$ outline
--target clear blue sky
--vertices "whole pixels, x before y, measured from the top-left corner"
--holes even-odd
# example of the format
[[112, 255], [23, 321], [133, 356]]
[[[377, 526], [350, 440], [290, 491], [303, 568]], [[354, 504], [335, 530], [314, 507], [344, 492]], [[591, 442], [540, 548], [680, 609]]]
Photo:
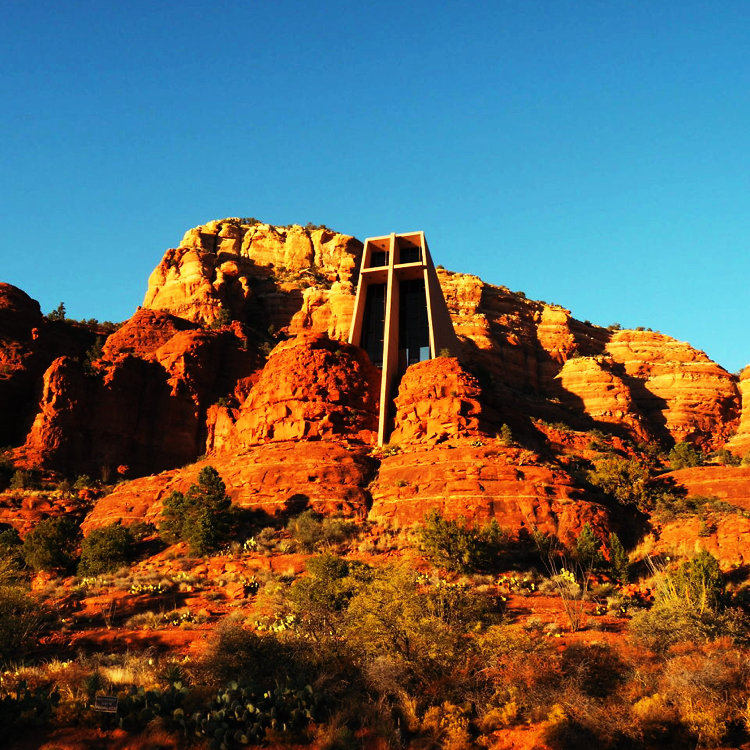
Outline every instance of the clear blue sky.
[[21, 286], [48, 311], [64, 299], [70, 316], [122, 320], [142, 301], [149, 272], [189, 227], [225, 216], [254, 216], [270, 223], [323, 223], [359, 237], [424, 228], [437, 263], [572, 309], [574, 316], [604, 325], [648, 326], [692, 343], [733, 372], [750, 361], [748, 282], [750, 274], [750, 6], [746, 0], [497, 0], [491, 3], [292, 0], [197, 1], [3, 0], [2, 8], [0, 182], [2, 280]]

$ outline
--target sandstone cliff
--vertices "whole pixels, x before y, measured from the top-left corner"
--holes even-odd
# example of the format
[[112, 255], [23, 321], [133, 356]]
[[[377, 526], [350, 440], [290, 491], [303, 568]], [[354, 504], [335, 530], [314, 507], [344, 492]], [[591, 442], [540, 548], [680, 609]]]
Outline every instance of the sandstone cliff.
[[239, 378], [253, 372], [263, 360], [249, 348], [247, 338], [240, 329], [208, 331], [163, 313], [140, 311], [106, 342], [101, 359], [88, 364], [66, 356], [56, 359], [45, 373], [39, 408], [23, 449], [27, 462], [46, 466], [66, 472], [74, 471], [109, 476], [117, 466], [126, 466], [130, 474], [143, 474], [191, 462], [201, 453], [205, 442], [205, 414], [211, 403], [234, 386]]
[[735, 435], [731, 437], [727, 444], [727, 448], [737, 455], [743, 456], [750, 453], [750, 366], [745, 367], [740, 375], [739, 388], [741, 395], [741, 416]]
[[[324, 439], [374, 441], [379, 376], [363, 354], [346, 345], [361, 247], [360, 241], [324, 228], [275, 227], [250, 220], [224, 219], [188, 230], [178, 248], [169, 250], [151, 275], [143, 309], [106, 341], [99, 359], [87, 364], [80, 344], [67, 348], [42, 345], [51, 325], [20, 290], [0, 292], [0, 335], [4, 342], [0, 392], [14, 429], [8, 442], [25, 442], [26, 459], [72, 473], [110, 471], [112, 466], [127, 465], [132, 475], [185, 464], [207, 451], [225, 453], [270, 441]], [[505, 422], [527, 447], [545, 448], [543, 423], [564, 423], [579, 431], [595, 428], [636, 441], [691, 441], [709, 450], [722, 446], [737, 429], [728, 447], [741, 454], [750, 444], [748, 414], [745, 374], [741, 382], [689, 345], [651, 331], [612, 331], [575, 320], [565, 308], [530, 299], [472, 276], [437, 270], [460, 343], [457, 360], [418, 364], [406, 372], [396, 403], [394, 440], [405, 445], [439, 441], [455, 436], [495, 435]]]
[[[298, 226], [279, 227], [237, 219], [224, 219], [191, 229], [185, 235], [178, 248], [169, 250], [151, 275], [143, 304], [145, 308], [166, 311], [191, 321], [209, 324], [218, 319], [223, 309], [234, 319], [243, 321], [260, 330], [273, 326], [276, 331], [288, 326], [295, 314], [302, 311], [308, 327], [317, 322], [320, 330], [342, 339], [347, 331], [352, 308], [341, 302], [341, 297], [351, 297], [363, 245], [354, 238], [323, 228], [309, 229]], [[338, 313], [333, 316], [328, 312], [316, 316], [315, 310], [329, 300]], [[316, 286], [314, 293], [305, 294], [305, 289]]]

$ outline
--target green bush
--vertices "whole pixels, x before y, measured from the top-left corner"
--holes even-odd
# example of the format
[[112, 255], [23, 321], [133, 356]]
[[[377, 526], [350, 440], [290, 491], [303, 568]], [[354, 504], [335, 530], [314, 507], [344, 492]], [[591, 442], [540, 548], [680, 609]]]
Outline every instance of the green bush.
[[18, 660], [24, 650], [33, 644], [43, 623], [45, 615], [38, 602], [33, 599], [26, 591], [18, 587], [5, 586], [0, 588], [0, 664], [4, 665], [11, 660]]
[[650, 610], [638, 613], [631, 620], [630, 629], [636, 638], [655, 650], [663, 652], [674, 644], [691, 641], [698, 643], [728, 637], [738, 640], [747, 639], [747, 629], [738, 613], [727, 608], [724, 581], [717, 560], [709, 552], [701, 551], [696, 557], [682, 563], [675, 571], [657, 571], [657, 588], [655, 602]]
[[594, 570], [602, 567], [605, 561], [601, 551], [602, 547], [602, 542], [597, 538], [588, 522], [586, 522], [577, 538], [573, 555], [579, 566], [584, 570]]
[[718, 463], [725, 466], [739, 466], [742, 462], [742, 457], [735, 455], [725, 448], [720, 448], [712, 454], [712, 458]]
[[215, 550], [228, 539], [231, 523], [231, 501], [226, 492], [226, 487], [217, 470], [210, 466], [206, 466], [200, 471], [197, 484], [192, 484], [185, 494], [177, 491], [172, 492], [164, 501], [159, 534], [166, 542], [187, 541], [193, 554], [205, 554]]
[[609, 562], [612, 573], [619, 583], [623, 585], [629, 583], [630, 571], [630, 566], [629, 557], [617, 534], [613, 531], [609, 536], [608, 544]]
[[668, 455], [670, 466], [673, 470], [701, 466], [704, 462], [704, 455], [687, 442], [686, 441], [677, 442]]
[[609, 456], [594, 462], [593, 468], [588, 472], [586, 477], [590, 484], [597, 487], [623, 505], [633, 505], [643, 511], [650, 511], [661, 497], [673, 495], [669, 484], [653, 476], [651, 468], [648, 463], [634, 458], [628, 459], [615, 456]]
[[307, 509], [287, 523], [287, 530], [304, 551], [312, 552], [322, 545], [338, 544], [345, 541], [357, 533], [357, 526], [353, 521], [338, 517], [324, 517], [312, 509]]
[[22, 575], [25, 564], [22, 551], [22, 542], [19, 534], [17, 530], [11, 526], [6, 524], [0, 524], [0, 585], [17, 583], [18, 577]]
[[67, 517], [47, 518], [39, 522], [26, 536], [23, 543], [23, 555], [25, 563], [35, 571], [61, 569], [67, 569], [72, 563], [74, 559], [80, 532], [79, 527]]
[[81, 555], [78, 567], [78, 574], [84, 576], [93, 576], [108, 572], [112, 572], [129, 563], [132, 559], [134, 548], [134, 540], [129, 528], [121, 526], [118, 522], [108, 526], [93, 530], [88, 536], [83, 539], [81, 546]]
[[470, 572], [491, 568], [497, 561], [498, 556], [507, 541], [506, 536], [494, 519], [488, 524], [479, 529], [467, 526], [466, 520], [462, 517], [455, 521], [444, 518], [435, 508], [425, 518], [424, 525], [420, 531], [420, 546], [425, 556], [435, 564], [461, 572]]

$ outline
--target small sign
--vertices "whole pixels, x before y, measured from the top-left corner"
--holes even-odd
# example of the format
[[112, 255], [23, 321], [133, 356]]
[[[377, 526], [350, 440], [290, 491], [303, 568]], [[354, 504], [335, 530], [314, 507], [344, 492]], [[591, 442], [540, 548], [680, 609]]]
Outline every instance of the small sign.
[[96, 696], [94, 706], [94, 710], [109, 713], [117, 713], [118, 705], [118, 700], [117, 696]]

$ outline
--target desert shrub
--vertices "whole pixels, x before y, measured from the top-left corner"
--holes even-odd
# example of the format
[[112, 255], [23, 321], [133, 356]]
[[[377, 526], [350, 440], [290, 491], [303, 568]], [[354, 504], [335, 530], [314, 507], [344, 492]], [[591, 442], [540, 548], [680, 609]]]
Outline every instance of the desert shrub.
[[77, 477], [73, 484], [73, 489], [77, 491], [84, 489], [92, 488], [95, 484], [91, 477], [85, 474], [84, 474]]
[[750, 680], [750, 668], [746, 653], [739, 650], [725, 639], [714, 643], [704, 644], [684, 643], [674, 647], [670, 653], [659, 681], [659, 692], [676, 710], [681, 722], [692, 736], [693, 743], [700, 747], [716, 747], [723, 744], [731, 730], [740, 735], [746, 719]]
[[337, 635], [340, 631], [345, 609], [361, 585], [371, 577], [371, 572], [368, 566], [332, 555], [326, 554], [308, 560], [306, 564], [308, 575], [295, 581], [289, 589], [288, 598], [296, 614], [301, 627], [316, 640], [321, 640], [330, 635]]
[[651, 466], [646, 462], [614, 456], [609, 456], [594, 462], [594, 466], [587, 474], [587, 480], [623, 505], [635, 505], [639, 510], [650, 511], [659, 499], [666, 494], [671, 496], [669, 485], [653, 476]]
[[609, 564], [613, 575], [619, 583], [624, 585], [629, 582], [630, 572], [630, 564], [628, 554], [616, 533], [613, 532], [609, 534], [608, 545]]
[[207, 466], [200, 471], [197, 484], [192, 484], [186, 493], [174, 491], [164, 501], [159, 533], [166, 542], [173, 543], [179, 540], [188, 542], [191, 552], [195, 554], [205, 554], [215, 550], [228, 538], [231, 522], [231, 502], [226, 493], [226, 486], [215, 468]]
[[357, 534], [357, 525], [350, 520], [338, 517], [324, 517], [312, 509], [308, 509], [291, 519], [287, 525], [287, 530], [300, 547], [307, 552], [313, 552], [322, 545], [333, 545], [341, 543]]
[[425, 517], [424, 524], [419, 533], [420, 548], [428, 559], [435, 564], [461, 572], [471, 572], [492, 568], [507, 540], [506, 536], [494, 519], [488, 524], [478, 529], [469, 526], [463, 517], [455, 521], [446, 519], [435, 508]]
[[738, 513], [741, 509], [721, 500], [716, 496], [709, 496], [689, 495], [684, 497], [672, 496], [665, 496], [657, 500], [652, 517], [661, 523], [667, 523], [676, 519], [697, 516], [706, 517], [708, 513], [714, 512], [721, 513]]
[[511, 428], [505, 422], [501, 427], [498, 437], [502, 445], [510, 447], [514, 444], [513, 436]]
[[35, 571], [44, 570], [66, 569], [73, 563], [80, 533], [79, 527], [68, 517], [42, 519], [26, 536], [23, 542], [23, 555], [25, 563]]
[[675, 446], [669, 451], [668, 458], [670, 466], [673, 470], [701, 466], [704, 462], [704, 455], [688, 442], [682, 441], [675, 444]]
[[698, 643], [714, 640], [724, 636], [739, 640], [744, 638], [746, 629], [738, 612], [726, 608], [726, 598], [724, 581], [716, 559], [704, 550], [692, 559], [684, 562], [674, 571], [657, 571], [657, 588], [655, 602], [650, 610], [638, 613], [631, 620], [630, 631], [636, 638], [655, 650], [662, 651], [677, 643], [692, 641]]
[[725, 466], [739, 466], [742, 462], [742, 457], [735, 455], [725, 448], [720, 448], [711, 455], [711, 458], [718, 463]]
[[604, 565], [605, 561], [602, 551], [602, 542], [597, 538], [588, 522], [586, 522], [576, 539], [575, 546], [572, 552], [575, 559], [580, 567], [585, 570], [592, 570], [600, 568]]
[[81, 544], [81, 555], [78, 567], [78, 574], [84, 576], [93, 576], [108, 572], [114, 572], [131, 561], [134, 549], [134, 540], [129, 528], [121, 526], [118, 522], [108, 526], [92, 530], [90, 534], [84, 538]]
[[0, 590], [0, 664], [5, 664], [12, 659], [19, 659], [25, 649], [33, 644], [43, 623], [45, 615], [39, 603], [35, 600], [25, 591], [19, 587], [3, 586]]
[[17, 530], [11, 526], [6, 524], [0, 524], [0, 585], [10, 584], [17, 582], [19, 576], [22, 575], [25, 564], [23, 556], [23, 545], [19, 534]]
[[[394, 691], [398, 684], [420, 693], [427, 685], [443, 684], [443, 698], [450, 698], [450, 686], [445, 682], [459, 683], [461, 672], [467, 668], [466, 660], [472, 644], [464, 637], [467, 630], [478, 625], [479, 619], [468, 626], [469, 617], [457, 614], [454, 610], [472, 606], [471, 598], [478, 595], [467, 592], [455, 603], [452, 615], [438, 607], [428, 591], [422, 591], [415, 572], [405, 567], [390, 566], [374, 572], [373, 579], [353, 596], [346, 609], [344, 629], [347, 642], [354, 651], [359, 662], [368, 674], [373, 670], [381, 674], [400, 675], [395, 685], [380, 684], [383, 689]], [[451, 617], [458, 617], [464, 624], [460, 627], [452, 626]]]
[[38, 487], [38, 482], [32, 471], [19, 469], [14, 471], [10, 479], [9, 485], [9, 489], [24, 490], [34, 489]]
[[312, 509], [307, 509], [289, 521], [287, 525], [287, 529], [291, 536], [304, 551], [312, 552], [320, 542], [322, 542], [324, 536], [323, 531], [322, 516]]

